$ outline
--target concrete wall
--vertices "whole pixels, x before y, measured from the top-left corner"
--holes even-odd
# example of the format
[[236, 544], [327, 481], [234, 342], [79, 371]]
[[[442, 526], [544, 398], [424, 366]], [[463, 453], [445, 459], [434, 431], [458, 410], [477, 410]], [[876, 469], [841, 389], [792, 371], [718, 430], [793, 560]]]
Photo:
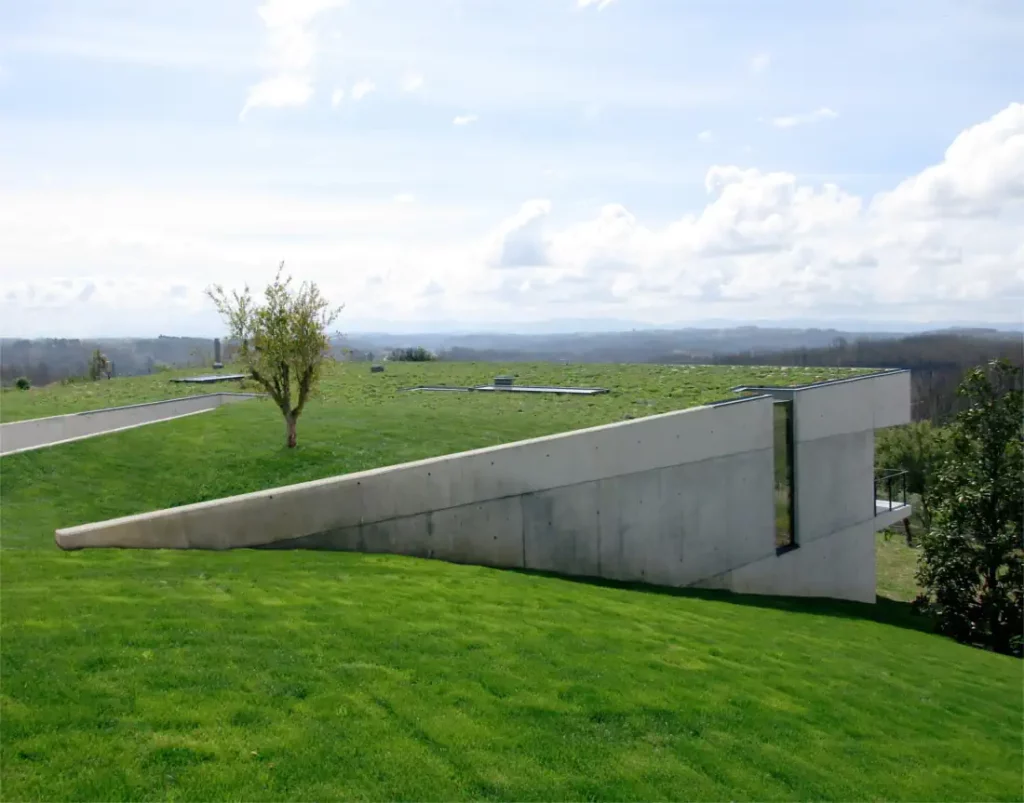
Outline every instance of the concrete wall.
[[[823, 596], [874, 601], [874, 584], [873, 427], [909, 421], [909, 373], [889, 375], [778, 393], [794, 400], [796, 547], [779, 555], [775, 547], [773, 397], [762, 396], [244, 495], [56, 531], [56, 542], [63, 549], [98, 547], [227, 549], [240, 547], [328, 549], [394, 553], [500, 567], [522, 568], [675, 586], [707, 586], [752, 593]], [[884, 517], [889, 524], [906, 514], [897, 512]]]
[[874, 533], [911, 515], [909, 506], [876, 517], [874, 487], [874, 430], [910, 422], [910, 371], [889, 373], [797, 389], [768, 390], [777, 398], [794, 401], [794, 436], [795, 536], [797, 548], [764, 559], [752, 565], [738, 565], [729, 572], [701, 583], [738, 592], [808, 596], [824, 596], [874, 602], [876, 587]]
[[685, 585], [740, 563], [750, 562], [774, 552], [772, 406], [769, 397], [715, 405], [518, 443], [57, 531], [57, 544], [66, 549], [99, 546], [225, 549], [235, 547], [317, 548], [389, 552], [495, 566], [532, 568], [570, 574]]
[[61, 443], [211, 410], [221, 405], [255, 398], [256, 394], [212, 393], [163, 401], [97, 410], [8, 423], [0, 425], [0, 454], [7, 454], [55, 445]]
[[876, 599], [875, 532], [872, 522], [865, 522], [842, 531], [811, 541], [783, 554], [770, 556], [730, 571], [700, 584], [704, 587], [727, 589], [739, 593], [753, 593], [770, 595], [827, 597], [873, 603]]

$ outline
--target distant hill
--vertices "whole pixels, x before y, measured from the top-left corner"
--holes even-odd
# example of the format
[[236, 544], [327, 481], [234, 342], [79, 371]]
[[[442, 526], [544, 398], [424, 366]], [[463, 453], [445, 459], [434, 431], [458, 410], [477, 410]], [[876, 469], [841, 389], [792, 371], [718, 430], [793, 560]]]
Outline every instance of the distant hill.
[[581, 332], [546, 334], [466, 333], [411, 333], [407, 334], [361, 333], [339, 337], [336, 344], [364, 353], [383, 353], [391, 349], [421, 346], [437, 353], [442, 359], [465, 361], [522, 361], [621, 362], [651, 362], [664, 355], [672, 355], [694, 361], [711, 359], [714, 355], [764, 348], [775, 350], [824, 347], [841, 338], [892, 338], [900, 335], [891, 332], [869, 333], [846, 332], [833, 329], [790, 329], [744, 326], [728, 328], [640, 329], [625, 331]]

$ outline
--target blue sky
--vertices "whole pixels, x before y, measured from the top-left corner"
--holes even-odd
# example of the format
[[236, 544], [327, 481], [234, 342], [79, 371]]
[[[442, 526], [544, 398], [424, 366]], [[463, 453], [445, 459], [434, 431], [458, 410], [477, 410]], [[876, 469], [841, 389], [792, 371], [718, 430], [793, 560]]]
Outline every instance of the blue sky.
[[380, 328], [382, 324], [481, 326], [498, 319], [611, 318], [667, 323], [795, 317], [1019, 322], [1024, 295], [1024, 58], [1024, 4], [1011, 0], [806, 2], [737, 0], [262, 0], [177, 0], [173, 4], [127, 0], [0, 0], [0, 335], [81, 335], [216, 332], [217, 321], [201, 290], [211, 282], [259, 285], [283, 258], [297, 279], [312, 279], [346, 308], [342, 328]]

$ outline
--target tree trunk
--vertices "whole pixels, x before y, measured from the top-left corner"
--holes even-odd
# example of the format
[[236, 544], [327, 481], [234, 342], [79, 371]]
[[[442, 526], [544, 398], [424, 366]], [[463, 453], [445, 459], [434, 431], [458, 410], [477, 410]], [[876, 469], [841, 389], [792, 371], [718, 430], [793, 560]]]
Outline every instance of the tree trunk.
[[294, 448], [297, 444], [297, 436], [296, 429], [297, 417], [290, 415], [286, 415], [287, 446], [290, 448]]

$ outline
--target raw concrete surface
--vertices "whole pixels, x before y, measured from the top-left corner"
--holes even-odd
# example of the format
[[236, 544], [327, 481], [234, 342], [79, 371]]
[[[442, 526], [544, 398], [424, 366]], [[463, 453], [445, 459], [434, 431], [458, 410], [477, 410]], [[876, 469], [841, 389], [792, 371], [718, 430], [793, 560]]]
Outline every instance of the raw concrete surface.
[[[753, 558], [773, 551], [772, 401], [764, 396], [722, 406], [708, 406], [340, 477], [57, 531], [57, 544], [68, 549], [94, 546], [200, 548], [284, 546], [392, 552], [498, 566], [534, 568], [578, 575], [645, 580], [652, 573], [661, 583], [687, 584], [707, 567], [724, 568], [736, 553]], [[661, 558], [667, 549], [674, 549], [674, 563]], [[729, 537], [734, 529], [743, 534], [735, 544]]]
[[213, 393], [163, 401], [103, 409], [8, 423], [0, 425], [0, 456], [55, 445], [211, 410], [224, 404], [256, 398], [258, 394], [232, 393]]

